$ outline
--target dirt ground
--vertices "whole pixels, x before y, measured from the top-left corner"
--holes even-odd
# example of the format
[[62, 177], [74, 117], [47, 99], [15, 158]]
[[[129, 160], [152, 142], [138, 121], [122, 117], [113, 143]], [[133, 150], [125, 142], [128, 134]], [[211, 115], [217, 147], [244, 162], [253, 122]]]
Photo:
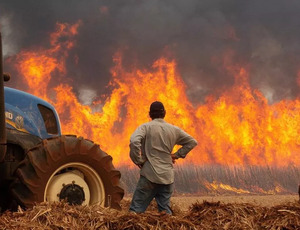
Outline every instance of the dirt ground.
[[[177, 206], [183, 211], [188, 211], [189, 208], [193, 203], [206, 201], [211, 202], [216, 202], [220, 201], [222, 203], [247, 203], [268, 207], [284, 204], [290, 202], [294, 202], [299, 200], [299, 196], [297, 195], [221, 195], [219, 196], [173, 196], [171, 199], [171, 203], [176, 205]], [[126, 197], [123, 199], [130, 201], [132, 197]]]

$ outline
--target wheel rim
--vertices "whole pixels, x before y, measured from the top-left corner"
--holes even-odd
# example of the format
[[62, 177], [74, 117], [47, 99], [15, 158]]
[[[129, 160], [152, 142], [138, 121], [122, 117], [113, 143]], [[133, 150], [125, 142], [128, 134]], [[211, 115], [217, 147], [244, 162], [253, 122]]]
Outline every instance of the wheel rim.
[[[74, 162], [63, 165], [54, 172], [49, 178], [45, 188], [44, 195], [44, 201], [53, 202], [60, 201], [59, 196], [64, 186], [73, 183], [82, 188], [84, 192], [85, 199], [81, 205], [91, 205], [96, 204], [104, 206], [105, 202], [105, 192], [103, 183], [100, 177], [96, 171], [88, 165], [78, 162]], [[63, 171], [71, 168], [72, 170], [64, 172]]]

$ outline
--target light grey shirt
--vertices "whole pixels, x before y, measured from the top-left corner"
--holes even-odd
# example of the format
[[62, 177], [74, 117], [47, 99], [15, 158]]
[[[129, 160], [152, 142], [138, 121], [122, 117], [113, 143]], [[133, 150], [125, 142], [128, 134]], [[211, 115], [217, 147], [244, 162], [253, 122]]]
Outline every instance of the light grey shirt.
[[188, 134], [179, 128], [166, 122], [162, 119], [155, 119], [138, 127], [132, 135], [130, 139], [130, 157], [136, 165], [142, 165], [140, 174], [152, 182], [159, 184], [170, 184], [174, 182], [174, 172], [171, 154], [174, 146], [179, 145], [183, 146], [174, 154], [179, 158], [184, 158], [197, 144], [196, 140]]

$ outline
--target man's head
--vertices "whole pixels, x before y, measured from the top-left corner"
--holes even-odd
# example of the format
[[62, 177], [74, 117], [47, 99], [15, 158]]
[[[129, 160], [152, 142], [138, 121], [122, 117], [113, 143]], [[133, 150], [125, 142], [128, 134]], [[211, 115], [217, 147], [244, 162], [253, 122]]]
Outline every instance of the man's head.
[[157, 101], [153, 102], [150, 106], [149, 117], [150, 115], [151, 119], [160, 118], [164, 118], [166, 113], [164, 106], [161, 102]]

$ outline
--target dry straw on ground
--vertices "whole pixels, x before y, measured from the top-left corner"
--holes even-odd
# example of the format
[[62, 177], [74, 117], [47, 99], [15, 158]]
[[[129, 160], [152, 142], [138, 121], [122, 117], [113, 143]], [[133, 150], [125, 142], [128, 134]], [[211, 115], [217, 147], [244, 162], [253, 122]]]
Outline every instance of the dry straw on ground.
[[219, 202], [197, 202], [193, 204], [187, 212], [182, 212], [179, 207], [173, 205], [174, 216], [158, 213], [154, 204], [150, 206], [146, 213], [142, 214], [133, 214], [128, 212], [128, 201], [122, 201], [123, 211], [114, 210], [97, 206], [90, 207], [82, 206], [70, 206], [65, 203], [50, 204], [46, 203], [39, 204], [32, 209], [24, 210], [20, 209], [16, 212], [5, 212], [0, 217], [0, 229], [20, 229], [24, 230], [29, 229], [68, 229], [72, 230], [81, 229], [132, 229], [136, 230], [151, 229], [178, 229], [182, 230], [187, 229], [272, 229], [300, 229], [300, 204], [296, 202], [269, 207], [264, 207], [247, 203], [234, 203], [226, 204]]

